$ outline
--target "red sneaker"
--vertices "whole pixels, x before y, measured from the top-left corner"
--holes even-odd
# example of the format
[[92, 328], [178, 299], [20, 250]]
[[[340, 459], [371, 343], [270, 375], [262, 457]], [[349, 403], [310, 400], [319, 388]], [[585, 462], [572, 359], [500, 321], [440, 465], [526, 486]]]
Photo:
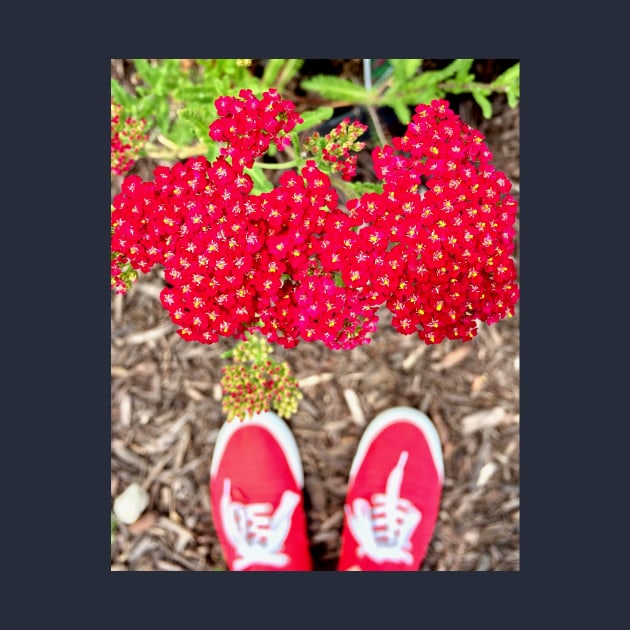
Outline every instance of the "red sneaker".
[[303, 498], [303, 472], [297, 445], [289, 428], [281, 418], [272, 412], [264, 412], [244, 421], [234, 420], [224, 423], [218, 434], [211, 465], [209, 489], [214, 523], [229, 569], [236, 571], [307, 571], [312, 569]]
[[440, 441], [436, 429], [427, 416], [418, 410], [405, 407], [397, 407], [382, 412], [369, 424], [360, 440], [350, 471], [338, 570], [417, 571], [425, 556], [437, 519], [444, 474]]

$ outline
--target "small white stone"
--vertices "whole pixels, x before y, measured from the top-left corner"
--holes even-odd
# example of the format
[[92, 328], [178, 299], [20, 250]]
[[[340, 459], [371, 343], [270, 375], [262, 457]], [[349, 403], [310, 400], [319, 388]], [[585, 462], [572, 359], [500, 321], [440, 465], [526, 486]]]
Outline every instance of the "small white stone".
[[116, 516], [119, 521], [126, 524], [132, 524], [138, 519], [149, 503], [149, 494], [137, 483], [132, 483], [114, 501], [113, 509]]

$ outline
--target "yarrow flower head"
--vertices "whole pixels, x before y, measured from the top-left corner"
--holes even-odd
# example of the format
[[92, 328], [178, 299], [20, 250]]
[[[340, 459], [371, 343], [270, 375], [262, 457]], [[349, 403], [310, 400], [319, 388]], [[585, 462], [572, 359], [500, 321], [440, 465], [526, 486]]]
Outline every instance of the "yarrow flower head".
[[263, 94], [260, 100], [249, 89], [242, 89], [237, 97], [227, 96], [218, 98], [215, 103], [219, 118], [209, 126], [209, 135], [214, 141], [227, 143], [228, 146], [221, 149], [221, 155], [230, 156], [234, 165], [251, 167], [255, 158], [260, 157], [266, 153], [272, 141], [280, 151], [291, 143], [288, 134], [302, 119], [296, 111], [293, 103], [281, 98], [277, 90], [271, 89]]
[[393, 140], [392, 146], [378, 147], [373, 153], [375, 172], [384, 182], [382, 194], [371, 193], [348, 203], [348, 209], [365, 223], [358, 234], [355, 247], [346, 254], [346, 279], [350, 265], [372, 245], [371, 265], [361, 272], [361, 282], [375, 288], [393, 314], [392, 325], [403, 334], [415, 333], [428, 344], [438, 343], [445, 338], [467, 340], [476, 336], [478, 320], [491, 324], [504, 317], [513, 315], [519, 295], [514, 262], [511, 257], [514, 247], [516, 202], [510, 194], [511, 182], [490, 164], [492, 156], [484, 143], [482, 134], [462, 122], [448, 106], [447, 101], [437, 100], [430, 104], [418, 106], [405, 134]]
[[[315, 160], [307, 160], [302, 169], [286, 171], [271, 191], [253, 195], [253, 181], [245, 171], [275, 143], [280, 150], [301, 118], [290, 103], [271, 90], [259, 97], [244, 89], [235, 97], [222, 97], [215, 101], [219, 118], [208, 128], [210, 137], [225, 144], [213, 163], [202, 157], [155, 169], [153, 182], [145, 182], [135, 175], [126, 177], [112, 205], [112, 249], [136, 270], [147, 272], [156, 264], [163, 265], [166, 284], [160, 299], [184, 340], [214, 343], [222, 336], [243, 340], [250, 331], [258, 330], [268, 341], [291, 347], [302, 341], [321, 341], [331, 349], [348, 349], [368, 342], [378, 323], [378, 309], [384, 304], [392, 311], [394, 328], [405, 334], [415, 333], [428, 344], [447, 338], [469, 340], [476, 334], [476, 320], [491, 323], [512, 313], [518, 296], [512, 252], [516, 206], [507, 177], [493, 169], [482, 135], [466, 125], [441, 100], [417, 108], [405, 134], [373, 152], [374, 170], [383, 183], [383, 193], [366, 193], [341, 207], [330, 179]], [[339, 134], [342, 158], [356, 142], [362, 127], [346, 122]], [[343, 167], [343, 175], [349, 175], [353, 168]], [[329, 145], [327, 156], [338, 150]]]
[[137, 120], [131, 117], [124, 117], [122, 105], [117, 104], [112, 97], [111, 102], [111, 143], [110, 147], [111, 159], [111, 172], [116, 175], [122, 175], [129, 171], [138, 159], [141, 150], [147, 140], [147, 136], [144, 132], [147, 122], [143, 119]]

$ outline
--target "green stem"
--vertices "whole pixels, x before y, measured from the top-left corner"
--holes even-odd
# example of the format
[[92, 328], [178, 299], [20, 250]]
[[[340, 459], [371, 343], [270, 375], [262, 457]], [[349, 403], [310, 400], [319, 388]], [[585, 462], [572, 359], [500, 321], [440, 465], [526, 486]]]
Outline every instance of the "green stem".
[[448, 92], [455, 90], [461, 90], [465, 92], [472, 92], [475, 88], [486, 89], [496, 92], [504, 92], [507, 90], [507, 86], [497, 86], [492, 83], [470, 82], [472, 83], [460, 83], [449, 81], [438, 83], [441, 89]]
[[205, 154], [207, 151], [207, 146], [203, 143], [199, 143], [195, 145], [187, 147], [180, 147], [176, 145], [170, 148], [164, 149], [157, 145], [148, 142], [143, 149], [147, 157], [154, 159], [163, 159], [168, 160], [185, 159]]
[[353, 186], [348, 182], [346, 182], [337, 176], [331, 176], [331, 181], [335, 187], [339, 189], [345, 194], [348, 199], [358, 198], [360, 196], [356, 194]]
[[275, 170], [292, 168], [297, 165], [298, 161], [296, 160], [292, 160], [282, 163], [273, 163], [255, 162], [254, 165], [259, 167], [263, 169]]
[[367, 106], [366, 108], [369, 114], [372, 121], [381, 146], [387, 145], [387, 139], [382, 128], [378, 114], [374, 106]]

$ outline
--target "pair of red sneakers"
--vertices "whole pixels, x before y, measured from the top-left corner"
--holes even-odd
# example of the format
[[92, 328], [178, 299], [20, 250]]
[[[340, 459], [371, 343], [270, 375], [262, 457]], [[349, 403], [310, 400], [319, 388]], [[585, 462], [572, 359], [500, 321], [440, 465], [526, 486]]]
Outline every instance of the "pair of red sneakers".
[[[425, 556], [437, 519], [444, 474], [441, 447], [437, 431], [426, 415], [412, 408], [396, 407], [380, 413], [367, 427], [360, 441], [350, 470], [338, 570], [417, 571]], [[210, 495], [215, 526], [229, 569], [236, 571], [308, 571], [312, 568], [303, 495], [303, 472], [297, 444], [287, 424], [273, 412], [264, 412], [244, 421], [225, 422], [218, 434], [211, 466]]]

